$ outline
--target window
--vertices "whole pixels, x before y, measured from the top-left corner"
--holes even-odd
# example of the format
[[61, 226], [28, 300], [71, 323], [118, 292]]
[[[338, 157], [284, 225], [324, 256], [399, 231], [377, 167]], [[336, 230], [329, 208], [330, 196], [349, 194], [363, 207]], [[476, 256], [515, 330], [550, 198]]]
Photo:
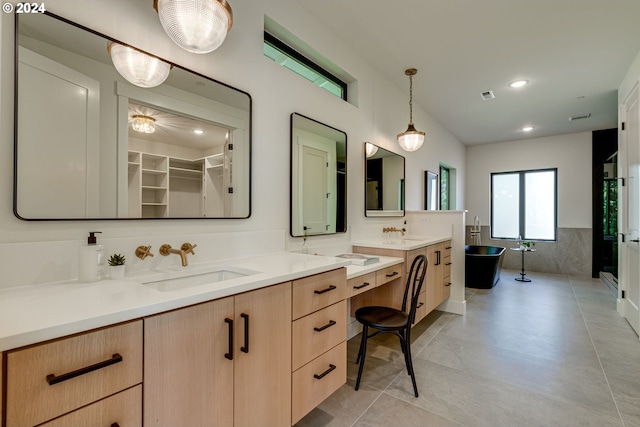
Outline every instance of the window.
[[303, 55], [271, 34], [265, 31], [264, 36], [263, 51], [265, 56], [273, 60], [286, 68], [307, 79], [323, 89], [346, 101], [347, 99], [347, 84], [343, 81], [313, 61]]
[[557, 169], [538, 170], [497, 173], [491, 173], [491, 239], [514, 239], [520, 236], [523, 240], [557, 241]]
[[451, 210], [450, 201], [450, 189], [451, 185], [450, 168], [440, 165], [440, 210]]

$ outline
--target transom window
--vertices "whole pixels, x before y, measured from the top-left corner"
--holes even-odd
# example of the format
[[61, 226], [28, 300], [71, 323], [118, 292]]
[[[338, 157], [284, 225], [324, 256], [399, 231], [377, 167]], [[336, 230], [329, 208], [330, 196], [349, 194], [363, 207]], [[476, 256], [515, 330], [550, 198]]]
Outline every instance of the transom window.
[[303, 55], [271, 34], [265, 31], [263, 49], [264, 55], [299, 75], [307, 79], [323, 89], [346, 101], [347, 99], [347, 84], [343, 81], [313, 61]]
[[495, 173], [491, 173], [491, 239], [517, 239], [519, 235], [523, 240], [552, 241], [557, 241], [557, 168], [537, 170]]

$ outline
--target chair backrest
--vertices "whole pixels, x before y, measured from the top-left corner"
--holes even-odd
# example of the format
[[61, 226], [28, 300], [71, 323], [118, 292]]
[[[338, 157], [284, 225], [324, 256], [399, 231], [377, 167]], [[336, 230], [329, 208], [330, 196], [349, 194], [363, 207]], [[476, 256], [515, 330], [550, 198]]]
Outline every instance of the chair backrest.
[[[408, 314], [409, 322], [409, 326], [413, 324], [419, 296], [424, 280], [428, 264], [427, 256], [423, 255], [419, 255], [414, 258], [408, 276], [404, 293], [402, 307], [402, 311]], [[407, 311], [407, 304], [409, 301], [409, 311]]]

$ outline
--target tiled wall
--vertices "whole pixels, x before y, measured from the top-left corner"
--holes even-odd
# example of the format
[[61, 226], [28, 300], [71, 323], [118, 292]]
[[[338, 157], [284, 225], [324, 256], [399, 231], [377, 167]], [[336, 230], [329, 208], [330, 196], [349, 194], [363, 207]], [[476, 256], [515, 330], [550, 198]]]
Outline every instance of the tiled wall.
[[[535, 271], [549, 273], [566, 274], [582, 276], [591, 276], [592, 244], [592, 228], [558, 228], [558, 242], [538, 242], [534, 245], [537, 252], [525, 253], [525, 270], [530, 271]], [[513, 240], [489, 240], [489, 226], [482, 226], [481, 231], [481, 244], [487, 246], [501, 246], [506, 247], [503, 269], [520, 270], [521, 266], [521, 252], [508, 250], [516, 246]], [[466, 244], [473, 244], [470, 232], [471, 226], [466, 226]]]

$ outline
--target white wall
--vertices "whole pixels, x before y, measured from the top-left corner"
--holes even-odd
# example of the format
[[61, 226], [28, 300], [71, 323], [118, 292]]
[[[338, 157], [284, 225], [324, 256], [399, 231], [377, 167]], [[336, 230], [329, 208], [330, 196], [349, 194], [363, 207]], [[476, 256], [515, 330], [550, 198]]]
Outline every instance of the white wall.
[[[13, 111], [13, 15], [3, 14], [0, 18], [0, 243], [47, 241], [84, 240], [88, 230], [102, 230], [104, 238], [240, 231], [289, 229], [289, 115], [295, 111], [344, 131], [348, 134], [348, 225], [368, 223], [364, 213], [363, 171], [364, 167], [363, 141], [369, 141], [395, 152], [400, 152], [395, 135], [404, 130], [408, 120], [408, 87], [397, 88], [375, 70], [354, 50], [319, 23], [295, 0], [233, 1], [234, 25], [222, 47], [211, 54], [199, 55], [189, 53], [174, 45], [163, 32], [150, 0], [114, 0], [108, 1], [58, 0], [47, 3], [47, 8], [54, 13], [248, 92], [253, 101], [252, 217], [245, 220], [114, 221], [48, 222], [24, 222], [15, 218], [12, 211]], [[357, 79], [358, 107], [340, 100], [264, 57], [262, 51], [263, 25], [265, 13]], [[407, 158], [406, 194], [407, 209], [422, 208], [423, 170], [436, 170], [439, 160], [451, 164], [463, 175], [465, 168], [465, 147], [418, 106], [414, 105], [415, 127], [427, 133], [425, 145], [415, 153], [405, 153]], [[319, 242], [348, 240], [348, 234], [318, 237]], [[288, 237], [286, 247], [296, 248], [302, 240]], [[458, 208], [463, 207], [464, 190], [458, 187]], [[405, 70], [400, 64], [398, 74]]]
[[592, 224], [592, 184], [591, 180], [592, 174], [592, 132], [583, 132], [571, 134], [533, 139], [472, 146], [467, 147], [466, 178], [465, 190], [466, 194], [467, 224], [471, 225], [475, 216], [480, 218], [482, 225], [490, 225], [490, 173], [497, 172], [549, 168], [558, 168], [558, 228], [590, 228]]

